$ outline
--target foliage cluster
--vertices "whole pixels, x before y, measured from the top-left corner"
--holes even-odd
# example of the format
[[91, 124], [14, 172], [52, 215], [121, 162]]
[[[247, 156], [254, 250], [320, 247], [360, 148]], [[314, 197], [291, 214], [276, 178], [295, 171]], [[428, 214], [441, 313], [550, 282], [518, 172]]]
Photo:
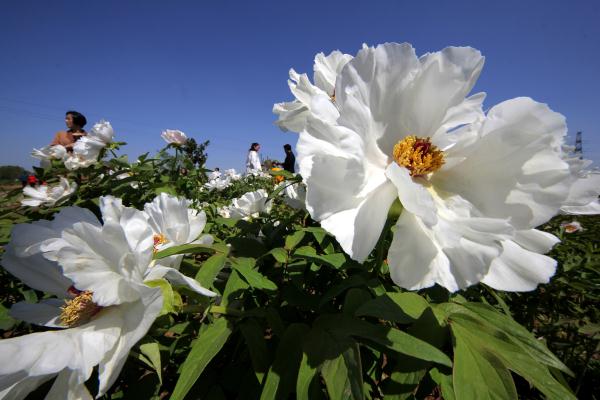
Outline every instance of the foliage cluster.
[[[303, 210], [290, 209], [283, 201], [271, 178], [247, 176], [222, 191], [208, 191], [202, 187], [206, 181], [205, 156], [206, 143], [185, 148], [172, 145], [153, 158], [146, 154], [133, 163], [116, 153], [121, 143], [108, 148], [113, 157], [69, 175], [80, 187], [66, 204], [86, 207], [99, 215], [97, 197], [109, 194], [123, 199], [125, 205], [140, 208], [162, 191], [187, 198], [208, 214], [206, 231], [215, 237], [215, 244], [175, 246], [154, 254], [157, 260], [174, 254], [185, 254], [181, 271], [220, 295], [210, 300], [182, 288], [166, 286], [164, 310], [144, 339], [134, 348], [119, 380], [104, 399], [217, 399], [234, 398], [265, 399], [419, 399], [548, 398], [557, 399], [592, 398], [598, 390], [598, 345], [600, 336], [597, 304], [600, 286], [598, 237], [600, 226], [598, 218], [580, 218], [587, 231], [568, 236], [559, 228], [560, 217], [542, 228], [559, 234], [564, 241], [552, 251], [561, 268], [552, 283], [527, 294], [500, 293], [481, 285], [453, 295], [438, 286], [415, 293], [403, 291], [391, 282], [383, 255], [391, 240], [391, 231], [386, 229], [372, 255], [361, 265], [344, 254], [338, 243]], [[29, 289], [1, 270], [0, 325], [4, 339], [41, 329], [10, 318], [8, 308], [19, 300], [33, 301], [46, 295]], [[271, 212], [245, 221], [220, 217], [218, 208], [247, 192], [262, 188], [269, 192], [274, 204]], [[15, 190], [0, 205], [0, 242], [7, 244], [13, 224], [51, 218], [60, 208], [22, 209], [15, 202], [21, 192]], [[56, 164], [50, 169], [35, 171], [51, 184], [68, 172]], [[291, 184], [298, 179], [283, 171], [275, 172]], [[46, 383], [31, 396], [42, 398], [49, 387]]]

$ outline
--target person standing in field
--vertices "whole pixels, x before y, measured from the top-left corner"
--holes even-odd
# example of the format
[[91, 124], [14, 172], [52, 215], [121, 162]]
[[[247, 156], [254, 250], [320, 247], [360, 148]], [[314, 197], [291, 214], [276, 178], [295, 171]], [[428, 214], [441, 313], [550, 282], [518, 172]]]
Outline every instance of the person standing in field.
[[283, 147], [286, 155], [285, 159], [282, 165], [284, 170], [289, 171], [287, 172], [295, 173], [295, 156], [292, 150], [292, 148], [290, 144], [285, 144]]
[[65, 147], [67, 151], [72, 152], [74, 143], [88, 133], [82, 128], [86, 125], [87, 121], [84, 115], [76, 111], [67, 111], [65, 117], [65, 121], [67, 129], [66, 131], [60, 131], [56, 133], [51, 145], [61, 145]]
[[262, 170], [261, 161], [258, 152], [260, 149], [260, 143], [252, 143], [247, 156], [246, 165], [246, 172], [249, 173]]

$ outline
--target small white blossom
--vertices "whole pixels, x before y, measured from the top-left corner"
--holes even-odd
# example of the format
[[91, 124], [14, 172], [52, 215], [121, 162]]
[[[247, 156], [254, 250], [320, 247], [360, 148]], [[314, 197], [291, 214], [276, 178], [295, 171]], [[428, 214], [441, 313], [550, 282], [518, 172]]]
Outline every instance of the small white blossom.
[[172, 144], [182, 145], [186, 143], [187, 139], [187, 137], [184, 132], [177, 130], [173, 130], [167, 129], [161, 133], [161, 136], [167, 143]]
[[41, 185], [35, 187], [27, 186], [23, 189], [23, 193], [26, 197], [21, 202], [22, 206], [38, 207], [41, 205], [49, 207], [60, 204], [71, 196], [76, 191], [77, 187], [77, 183], [70, 183], [65, 177], [60, 177], [60, 181], [58, 185], [53, 186]]

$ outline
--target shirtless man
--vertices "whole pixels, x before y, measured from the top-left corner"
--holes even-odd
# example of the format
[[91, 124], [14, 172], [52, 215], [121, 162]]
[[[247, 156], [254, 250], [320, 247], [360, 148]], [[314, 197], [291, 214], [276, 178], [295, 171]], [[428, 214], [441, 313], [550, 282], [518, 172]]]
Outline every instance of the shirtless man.
[[63, 145], [70, 153], [73, 149], [74, 143], [82, 137], [86, 135], [86, 133], [83, 129], [87, 122], [86, 118], [80, 113], [76, 111], [66, 111], [65, 122], [67, 127], [67, 131], [61, 131], [57, 132], [51, 144], [52, 145]]

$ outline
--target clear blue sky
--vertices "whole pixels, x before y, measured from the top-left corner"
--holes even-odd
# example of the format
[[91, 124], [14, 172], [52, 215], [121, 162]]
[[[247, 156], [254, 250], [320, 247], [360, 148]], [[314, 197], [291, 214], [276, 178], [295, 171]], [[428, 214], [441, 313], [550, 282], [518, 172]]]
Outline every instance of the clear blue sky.
[[312, 59], [317, 52], [339, 49], [354, 55], [363, 42], [372, 45], [388, 41], [411, 42], [419, 54], [452, 45], [470, 45], [482, 51], [487, 61], [475, 91], [487, 91], [486, 107], [516, 96], [530, 96], [567, 116], [570, 134], [583, 130], [585, 157], [600, 161], [600, 1], [515, 0], [493, 1], [236, 1], [21, 1], [3, 2], [0, 23], [0, 164], [31, 165], [30, 150], [48, 143], [56, 131], [64, 128], [63, 112], [72, 108], [85, 114], [90, 122], [104, 118], [112, 122], [119, 140], [129, 142], [124, 151], [133, 156], [162, 148], [161, 129], [179, 129], [198, 140], [210, 140], [208, 166], [241, 168], [250, 142], [261, 142], [263, 156], [281, 157], [283, 143], [295, 144], [296, 134], [280, 132], [273, 124], [272, 104], [292, 98], [286, 83], [289, 67], [312, 74]]

